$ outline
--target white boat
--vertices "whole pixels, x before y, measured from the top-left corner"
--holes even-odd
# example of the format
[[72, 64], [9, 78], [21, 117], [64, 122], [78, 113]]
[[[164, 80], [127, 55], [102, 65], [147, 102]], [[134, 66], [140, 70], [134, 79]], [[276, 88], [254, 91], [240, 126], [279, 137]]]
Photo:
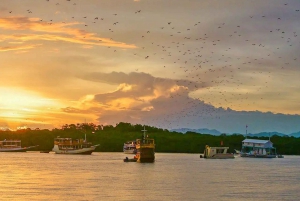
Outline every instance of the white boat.
[[95, 150], [98, 145], [92, 145], [92, 143], [86, 141], [86, 137], [85, 139], [74, 139], [74, 140], [71, 138], [64, 138], [56, 137], [54, 141], [54, 146], [52, 150], [54, 152], [57, 154], [85, 154], [89, 155], [90, 154]]
[[126, 141], [128, 142], [124, 143], [123, 148], [123, 152], [126, 154], [135, 154], [137, 153], [136, 146], [136, 141]]
[[4, 139], [6, 140], [0, 141], [0, 152], [24, 152], [30, 149], [38, 146], [39, 145], [34, 146], [24, 147], [21, 146], [21, 140], [8, 140]]
[[[228, 151], [229, 147], [210, 147], [207, 145], [206, 144], [204, 151], [203, 157], [207, 159], [234, 159], [234, 154], [228, 153], [227, 154], [227, 149]], [[202, 158], [202, 155], [200, 155], [200, 158]]]
[[273, 143], [269, 140], [248, 139], [247, 139], [246, 139], [242, 141], [242, 149], [240, 152], [240, 156], [242, 157], [261, 158], [276, 158], [277, 156], [275, 147], [273, 147]]

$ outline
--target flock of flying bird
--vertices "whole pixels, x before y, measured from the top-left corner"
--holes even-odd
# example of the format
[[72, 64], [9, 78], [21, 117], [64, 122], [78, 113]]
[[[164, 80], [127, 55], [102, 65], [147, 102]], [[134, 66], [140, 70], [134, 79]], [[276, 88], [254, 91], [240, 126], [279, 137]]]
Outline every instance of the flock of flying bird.
[[[144, 64], [135, 68], [135, 73], [146, 72], [151, 73], [151, 66], [155, 65], [161, 68], [157, 71], [166, 77], [154, 78], [153, 87], [172, 82], [176, 85], [187, 88], [185, 92], [180, 91], [167, 94], [170, 103], [168, 112], [162, 115], [160, 119], [155, 118], [147, 119], [148, 124], [165, 128], [180, 127], [182, 122], [187, 126], [192, 126], [200, 120], [211, 119], [220, 120], [225, 112], [232, 112], [218, 107], [231, 108], [239, 110], [246, 107], [253, 108], [263, 97], [262, 93], [272, 85], [273, 71], [280, 71], [284, 73], [286, 69], [295, 68], [298, 61], [298, 54], [292, 52], [300, 46], [297, 27], [293, 28], [289, 27], [284, 15], [270, 15], [262, 13], [260, 15], [256, 14], [243, 16], [245, 23], [239, 23], [235, 20], [216, 21], [208, 26], [205, 20], [195, 20], [189, 24], [184, 25], [178, 20], [171, 21], [163, 19], [155, 26], [150, 26], [144, 31], [140, 30], [128, 38], [128, 44], [132, 41], [138, 47], [129, 51], [131, 55], [122, 51], [117, 47], [110, 47], [104, 56], [111, 56], [117, 59], [125, 55]], [[96, 34], [101, 37], [116, 41], [125, 40], [121, 33], [125, 23], [131, 24], [122, 13], [113, 13], [96, 16], [91, 16], [82, 13], [80, 17], [78, 13], [65, 21], [75, 20], [83, 22], [80, 28], [88, 33], [92, 31], [94, 26], [101, 26], [103, 31]], [[47, 3], [51, 3], [57, 6], [80, 6], [80, 3], [75, 0], [58, 1], [46, 0]], [[143, 23], [147, 23], [148, 13], [144, 15], [145, 8], [140, 8], [131, 12]], [[300, 19], [299, 9], [289, 7], [288, 3], [279, 3], [282, 8], [288, 10], [291, 16]], [[49, 18], [49, 19], [40, 19], [40, 23], [62, 23]], [[34, 9], [28, 9], [27, 13], [30, 17], [34, 16]], [[197, 93], [204, 89], [210, 93]], [[193, 19], [202, 19], [200, 14]], [[187, 94], [192, 93], [193, 99]], [[252, 104], [249, 100], [256, 99]], [[256, 90], [252, 95], [251, 90]], [[13, 11], [8, 12], [13, 15]], [[104, 42], [99, 39], [99, 43]]]

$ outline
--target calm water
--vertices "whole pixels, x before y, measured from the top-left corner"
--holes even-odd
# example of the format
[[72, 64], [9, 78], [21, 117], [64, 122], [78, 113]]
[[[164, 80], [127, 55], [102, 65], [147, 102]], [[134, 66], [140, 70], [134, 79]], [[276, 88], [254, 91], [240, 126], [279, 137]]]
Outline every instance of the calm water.
[[0, 171], [0, 200], [168, 200], [172, 201], [195, 200], [228, 200], [232, 201], [249, 200], [299, 200], [300, 194], [300, 156], [286, 156], [282, 159], [259, 159], [239, 158], [224, 160], [210, 160], [200, 159], [198, 154], [172, 154], [156, 153], [156, 162], [152, 164], [125, 163], [121, 160], [127, 156], [133, 157], [122, 153], [94, 153], [90, 156], [45, 154], [34, 152], [30, 153], [0, 153], [1, 166]]

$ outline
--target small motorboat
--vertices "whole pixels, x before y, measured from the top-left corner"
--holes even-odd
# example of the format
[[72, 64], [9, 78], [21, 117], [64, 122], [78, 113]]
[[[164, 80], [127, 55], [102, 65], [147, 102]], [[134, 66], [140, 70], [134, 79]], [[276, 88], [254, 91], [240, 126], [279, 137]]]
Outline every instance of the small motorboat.
[[135, 158], [129, 159], [127, 156], [126, 158], [122, 160], [125, 162], [136, 162], [137, 160], [137, 158]]

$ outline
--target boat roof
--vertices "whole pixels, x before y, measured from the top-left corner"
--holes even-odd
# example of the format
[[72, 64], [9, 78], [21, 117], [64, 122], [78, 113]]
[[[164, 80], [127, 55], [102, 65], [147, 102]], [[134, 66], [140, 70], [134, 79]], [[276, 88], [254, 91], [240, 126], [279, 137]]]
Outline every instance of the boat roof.
[[265, 144], [272, 141], [267, 140], [263, 140], [253, 139], [246, 139], [241, 142], [245, 142], [250, 143], [248, 142], [253, 143], [260, 143]]
[[72, 138], [63, 138], [57, 137], [59, 138], [55, 138], [55, 140], [72, 140]]
[[229, 147], [208, 147], [211, 149], [229, 149]]

